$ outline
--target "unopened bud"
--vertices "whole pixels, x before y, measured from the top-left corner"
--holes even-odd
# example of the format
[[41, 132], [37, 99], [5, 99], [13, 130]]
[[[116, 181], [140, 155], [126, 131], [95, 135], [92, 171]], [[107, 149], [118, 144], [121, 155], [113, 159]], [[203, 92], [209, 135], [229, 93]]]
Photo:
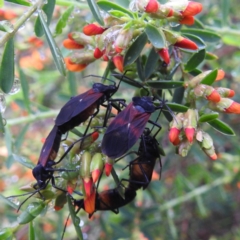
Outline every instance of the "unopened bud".
[[84, 46], [87, 45], [94, 45], [95, 41], [94, 42], [94, 37], [88, 36], [81, 32], [72, 32], [68, 34], [68, 38], [74, 41], [79, 44]]
[[120, 72], [123, 72], [124, 71], [123, 60], [124, 62], [123, 56], [119, 55], [115, 56], [114, 55], [113, 59], [112, 59], [115, 66]]
[[169, 139], [171, 143], [173, 143], [175, 145], [179, 143], [179, 135], [183, 126], [183, 120], [184, 114], [182, 113], [178, 113], [173, 119], [170, 123]]
[[118, 53], [120, 53], [127, 48], [130, 43], [131, 39], [132, 41], [133, 35], [133, 30], [131, 29], [121, 29], [116, 39], [114, 44], [115, 48], [115, 51]]
[[157, 51], [159, 55], [164, 61], [167, 65], [168, 64], [170, 63], [170, 59], [169, 52], [167, 48], [162, 48], [164, 49], [161, 49]]
[[83, 27], [83, 33], [88, 36], [99, 35], [97, 34], [102, 34], [106, 29], [96, 24], [92, 23], [93, 24], [89, 24]]
[[94, 52], [91, 50], [87, 50], [89, 51], [79, 52], [75, 52], [71, 57], [71, 62], [72, 62], [76, 64], [88, 64], [94, 62], [96, 60], [94, 56]]
[[70, 39], [65, 39], [63, 42], [63, 46], [68, 49], [80, 49], [84, 48], [84, 46]]
[[157, 12], [157, 11], [160, 6], [160, 5], [157, 0], [137, 0], [136, 3], [137, 7], [140, 11], [149, 13], [153, 13]]
[[102, 173], [104, 165], [102, 158], [102, 154], [98, 153], [96, 153], [92, 158], [91, 164], [90, 166], [90, 170], [93, 181], [93, 183], [96, 183]]
[[216, 91], [220, 94], [221, 97], [230, 98], [234, 96], [235, 95], [235, 91], [231, 89], [227, 88], [219, 87], [215, 89], [217, 90]]
[[221, 99], [218, 103], [210, 102], [209, 101], [208, 107], [213, 110], [215, 110], [221, 112], [237, 114], [240, 114], [240, 103], [234, 101], [228, 98], [221, 98]]
[[94, 53], [94, 58], [98, 59], [102, 57], [104, 53], [104, 51], [102, 51], [98, 48], [95, 48]]
[[197, 2], [189, 1], [188, 2], [188, 3], [185, 9], [181, 12], [183, 16], [194, 16], [201, 12], [202, 10], [202, 4]]
[[197, 85], [194, 89], [193, 88], [195, 96], [198, 97], [204, 97], [209, 101], [215, 102], [219, 102], [221, 98], [220, 94], [211, 86], [203, 84], [201, 84]]
[[88, 65], [83, 63], [81, 64], [72, 62], [72, 60], [68, 57], [67, 56], [64, 60], [66, 65], [66, 67], [69, 71], [76, 72], [80, 72], [84, 70], [87, 66]]
[[191, 147], [191, 143], [189, 141], [185, 140], [181, 141], [181, 142], [178, 148], [178, 154], [183, 157], [186, 157]]
[[107, 157], [106, 156], [105, 168], [105, 172], [106, 176], [109, 176], [112, 170], [113, 164], [114, 162], [111, 158]]
[[95, 189], [94, 189], [91, 194], [91, 195], [84, 199], [84, 209], [87, 213], [92, 214], [95, 212], [95, 208], [96, 194], [97, 194]]
[[188, 110], [184, 115], [183, 125], [185, 134], [189, 142], [192, 143], [193, 141], [194, 136], [196, 128], [197, 128], [198, 117], [198, 113], [196, 109], [188, 109]]
[[198, 48], [197, 44], [194, 42], [188, 39], [181, 36], [179, 36], [175, 44], [174, 45], [174, 46], [186, 49], [195, 50], [199, 49]]
[[80, 176], [83, 178], [90, 178], [91, 176], [90, 172], [91, 156], [90, 152], [86, 151], [82, 154], [80, 161], [81, 161], [80, 170]]

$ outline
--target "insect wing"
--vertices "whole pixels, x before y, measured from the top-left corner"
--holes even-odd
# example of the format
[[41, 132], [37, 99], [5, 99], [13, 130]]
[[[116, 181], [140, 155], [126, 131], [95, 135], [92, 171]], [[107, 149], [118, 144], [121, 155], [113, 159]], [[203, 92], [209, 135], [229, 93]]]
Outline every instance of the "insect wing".
[[150, 116], [150, 113], [143, 113], [138, 111], [131, 103], [121, 112], [119, 113], [109, 126], [104, 136], [102, 143], [102, 152], [109, 157], [114, 159], [121, 156], [129, 150], [136, 142], [141, 135]]
[[94, 92], [93, 89], [91, 89], [86, 92], [77, 96], [71, 98], [62, 108], [56, 118], [55, 123], [58, 126], [60, 126], [64, 124], [82, 112], [103, 96], [103, 93], [99, 92]]
[[[55, 125], [51, 131], [46, 139], [42, 148], [38, 162], [39, 163], [43, 166], [46, 166], [47, 161], [48, 161], [51, 156], [57, 154], [60, 145], [61, 139], [61, 135], [58, 130], [58, 127]], [[50, 159], [53, 160], [55, 159]]]

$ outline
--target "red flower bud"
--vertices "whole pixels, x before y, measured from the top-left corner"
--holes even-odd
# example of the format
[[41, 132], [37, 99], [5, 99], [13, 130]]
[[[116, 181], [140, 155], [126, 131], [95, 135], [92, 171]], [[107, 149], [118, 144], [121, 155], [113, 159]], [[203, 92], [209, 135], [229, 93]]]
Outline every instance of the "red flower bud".
[[167, 48], [163, 48], [163, 49], [158, 50], [158, 53], [162, 59], [163, 59], [166, 64], [169, 64], [170, 62], [170, 58], [169, 53]]
[[146, 5], [145, 12], [150, 13], [154, 13], [158, 11], [159, 5], [158, 1], [156, 0], [149, 0], [148, 4]]
[[213, 153], [213, 154], [209, 156], [212, 160], [217, 160], [217, 158], [218, 158], [216, 153]]
[[113, 164], [107, 163], [105, 163], [105, 172], [106, 176], [109, 176], [112, 170]]
[[175, 146], [176, 146], [180, 144], [180, 142], [181, 142], [179, 137], [178, 137], [171, 143]]
[[169, 139], [171, 143], [174, 143], [178, 138], [179, 140], [180, 129], [179, 129], [175, 127], [174, 127], [170, 129], [169, 133], [168, 137], [169, 135]]
[[80, 44], [79, 44], [76, 42], [70, 39], [65, 39], [63, 42], [63, 46], [68, 49], [80, 49], [84, 48], [84, 46]]
[[198, 49], [198, 46], [192, 41], [188, 39], [181, 36], [179, 36], [176, 43], [175, 42], [174, 46], [187, 49], [196, 50]]
[[89, 24], [83, 27], [83, 33], [88, 36], [99, 35], [97, 34], [102, 34], [106, 29], [93, 23], [94, 24]]
[[189, 25], [193, 25], [194, 23], [194, 17], [192, 16], [185, 16], [178, 22], [181, 24]]
[[71, 185], [67, 185], [67, 192], [71, 195], [73, 193], [74, 189]]
[[102, 51], [98, 48], [95, 48], [94, 53], [94, 58], [98, 59], [102, 57], [104, 53], [104, 51]]
[[189, 127], [188, 127], [184, 129], [185, 134], [189, 142], [192, 143], [193, 141], [194, 136], [195, 132], [195, 128]]
[[107, 55], [103, 55], [102, 59], [104, 60], [102, 61], [109, 61], [109, 59]]
[[91, 173], [93, 181], [93, 183], [96, 183], [100, 176], [102, 172], [100, 169], [96, 169], [91, 172]]
[[123, 62], [124, 61], [123, 56], [119, 55], [113, 57], [113, 62], [116, 68], [121, 72], [123, 72], [124, 69]]
[[201, 12], [202, 10], [202, 5], [201, 3], [189, 1], [187, 6], [183, 12], [182, 13], [183, 16], [194, 16]]
[[220, 88], [216, 88], [216, 91], [222, 96], [220, 97], [225, 97], [230, 98], [234, 96], [235, 95], [235, 91], [231, 89], [227, 88], [219, 87]]

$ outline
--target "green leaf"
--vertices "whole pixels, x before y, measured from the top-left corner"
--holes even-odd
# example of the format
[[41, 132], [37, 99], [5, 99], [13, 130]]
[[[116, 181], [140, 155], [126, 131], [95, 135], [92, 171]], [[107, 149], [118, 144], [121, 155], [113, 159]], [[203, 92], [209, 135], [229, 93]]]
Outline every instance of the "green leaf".
[[185, 106], [180, 104], [174, 103], [167, 103], [169, 102], [166, 103], [169, 108], [174, 112], [186, 112], [188, 109], [189, 108]]
[[111, 10], [117, 10], [119, 11], [127, 14], [131, 17], [133, 17], [133, 13], [126, 8], [123, 7], [115, 3], [105, 0], [101, 0], [97, 2], [97, 5], [103, 10], [107, 12]]
[[217, 60], [218, 58], [218, 56], [210, 52], [206, 52], [205, 59], [208, 60]]
[[198, 36], [199, 37], [204, 41], [209, 42], [219, 42], [221, 40], [221, 36], [213, 31], [209, 30], [201, 29], [197, 29], [190, 28], [186, 29], [182, 29], [181, 31], [183, 34], [187, 33]]
[[183, 86], [183, 82], [179, 81], [173, 81], [162, 80], [158, 81], [148, 81], [146, 82], [148, 86], [149, 86], [156, 89], [169, 89], [181, 87]]
[[21, 5], [26, 6], [31, 6], [32, 4], [24, 0], [6, 0], [4, 1], [9, 2]]
[[142, 82], [143, 81], [145, 80], [145, 77], [143, 69], [142, 58], [140, 57], [138, 59], [137, 57], [136, 63], [136, 67], [138, 76]]
[[142, 33], [133, 43], [129, 48], [126, 53], [124, 59], [124, 66], [130, 65], [132, 63], [138, 58], [141, 53], [142, 50], [147, 42], [147, 37], [145, 33]]
[[4, 123], [3, 120], [2, 114], [0, 111], [0, 131], [1, 133], [5, 133]]
[[53, 38], [51, 33], [44, 19], [43, 14], [40, 10], [39, 12], [39, 16], [41, 21], [41, 23], [43, 27], [46, 38], [50, 48], [52, 54], [57, 68], [62, 75], [65, 76], [66, 74], [65, 64], [60, 50], [56, 44], [54, 39]]
[[80, 218], [76, 216], [75, 209], [72, 203], [71, 199], [69, 195], [67, 195], [68, 208], [69, 208], [70, 215], [72, 219], [72, 221], [74, 225], [77, 235], [79, 240], [83, 240], [83, 237], [81, 229], [79, 225], [80, 221]]
[[[42, 9], [42, 11], [46, 14], [47, 20], [47, 25], [49, 25], [51, 21], [53, 12], [54, 11], [55, 3], [56, 0], [51, 0], [46, 2], [48, 3], [44, 5]], [[41, 24], [40, 17], [39, 15], [36, 19], [34, 29], [36, 36], [39, 37], [43, 36], [44, 32], [42, 25]]]
[[14, 144], [15, 146], [15, 150], [16, 152], [20, 151], [20, 149], [24, 140], [24, 137], [28, 129], [29, 125], [30, 124], [26, 124], [21, 130], [19, 134], [17, 136]]
[[197, 44], [199, 50], [205, 49], [206, 48], [206, 44], [205, 43], [201, 38], [196, 36], [192, 34], [191, 34], [186, 33], [182, 35], [184, 36], [191, 40]]
[[18, 209], [18, 205], [15, 204], [10, 200], [11, 198], [10, 199], [5, 197], [4, 196], [0, 194], [0, 198], [1, 202], [3, 202], [8, 205], [17, 210]]
[[185, 66], [184, 70], [188, 72], [193, 70], [200, 64], [204, 61], [205, 57], [205, 49], [203, 49], [198, 52], [192, 55], [191, 57], [185, 65]]
[[228, 0], [223, 0], [221, 1], [222, 3], [220, 8], [222, 12], [222, 26], [227, 26], [229, 25], [228, 18], [230, 15], [229, 16], [230, 5], [230, 1]]
[[0, 0], [0, 7], [3, 7], [4, 5], [4, 1], [2, 0]]
[[1, 228], [0, 231], [0, 239], [7, 240], [12, 240], [13, 238], [13, 233], [14, 229], [9, 227], [5, 228]]
[[15, 161], [16, 161], [28, 168], [33, 169], [35, 166], [32, 162], [21, 156], [14, 154], [12, 154], [13, 157]]
[[55, 29], [54, 36], [58, 35], [62, 33], [63, 28], [65, 28], [67, 24], [67, 22], [70, 16], [74, 9], [74, 6], [69, 6], [63, 14], [62, 12], [62, 14], [58, 21]]
[[30, 107], [29, 92], [29, 87], [28, 82], [25, 75], [24, 71], [19, 67], [19, 76], [21, 84], [21, 88], [23, 92], [23, 96], [25, 105], [27, 110], [28, 110], [29, 114], [31, 111]]
[[33, 223], [33, 222], [32, 220], [29, 224], [29, 240], [35, 240], [35, 233]]
[[228, 135], [235, 136], [235, 134], [233, 130], [230, 126], [218, 119], [214, 119], [216, 120], [213, 120], [207, 123], [210, 125], [215, 129], [223, 134]]
[[0, 70], [0, 86], [3, 92], [6, 93], [10, 92], [14, 82], [14, 41], [11, 37], [5, 45], [4, 51], [2, 57], [1, 65]]
[[95, 19], [100, 25], [104, 25], [104, 23], [98, 7], [95, 0], [87, 0], [87, 2], [92, 13]]
[[208, 114], [204, 114], [200, 116], [199, 121], [199, 122], [203, 123], [204, 122], [208, 122], [218, 118], [219, 117], [219, 113], [206, 113]]
[[108, 13], [112, 16], [116, 18], [127, 17], [129, 16], [125, 13], [121, 11], [117, 10], [110, 10]]
[[146, 33], [149, 40], [155, 48], [160, 49], [165, 48], [166, 46], [166, 41], [164, 33], [163, 34], [162, 30], [161, 30], [150, 24], [147, 24], [145, 30]]
[[150, 76], [154, 71], [156, 67], [157, 63], [159, 60], [159, 56], [155, 49], [156, 48], [152, 48], [147, 59], [145, 66], [145, 79], [148, 79]]
[[209, 74], [204, 77], [200, 83], [203, 84], [211, 86], [215, 80], [217, 76], [218, 72], [218, 69], [214, 69], [216, 70], [211, 71]]

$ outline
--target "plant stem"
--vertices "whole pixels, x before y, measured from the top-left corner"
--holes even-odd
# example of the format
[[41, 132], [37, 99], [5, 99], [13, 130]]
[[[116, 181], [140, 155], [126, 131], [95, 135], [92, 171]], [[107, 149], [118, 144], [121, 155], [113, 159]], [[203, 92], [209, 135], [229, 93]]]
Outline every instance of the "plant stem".
[[37, 120], [41, 120], [42, 119], [55, 117], [59, 112], [59, 110], [52, 110], [52, 111], [36, 113], [37, 114], [32, 114], [25, 117], [23, 117], [12, 119], [7, 120], [7, 125], [10, 126], [11, 126], [24, 123], [32, 122]]
[[40, 4], [43, 1], [39, 1], [30, 8], [29, 9], [28, 11], [24, 13], [16, 23], [14, 27], [13, 31], [5, 34], [1, 40], [0, 38], [0, 47], [4, 46], [4, 45], [9, 39], [13, 37], [18, 30], [27, 20], [38, 8]]
[[56, 0], [56, 4], [58, 5], [65, 6], [69, 6], [73, 5], [79, 7], [81, 7], [81, 9], [89, 9], [88, 4], [76, 1], [62, 0]]

